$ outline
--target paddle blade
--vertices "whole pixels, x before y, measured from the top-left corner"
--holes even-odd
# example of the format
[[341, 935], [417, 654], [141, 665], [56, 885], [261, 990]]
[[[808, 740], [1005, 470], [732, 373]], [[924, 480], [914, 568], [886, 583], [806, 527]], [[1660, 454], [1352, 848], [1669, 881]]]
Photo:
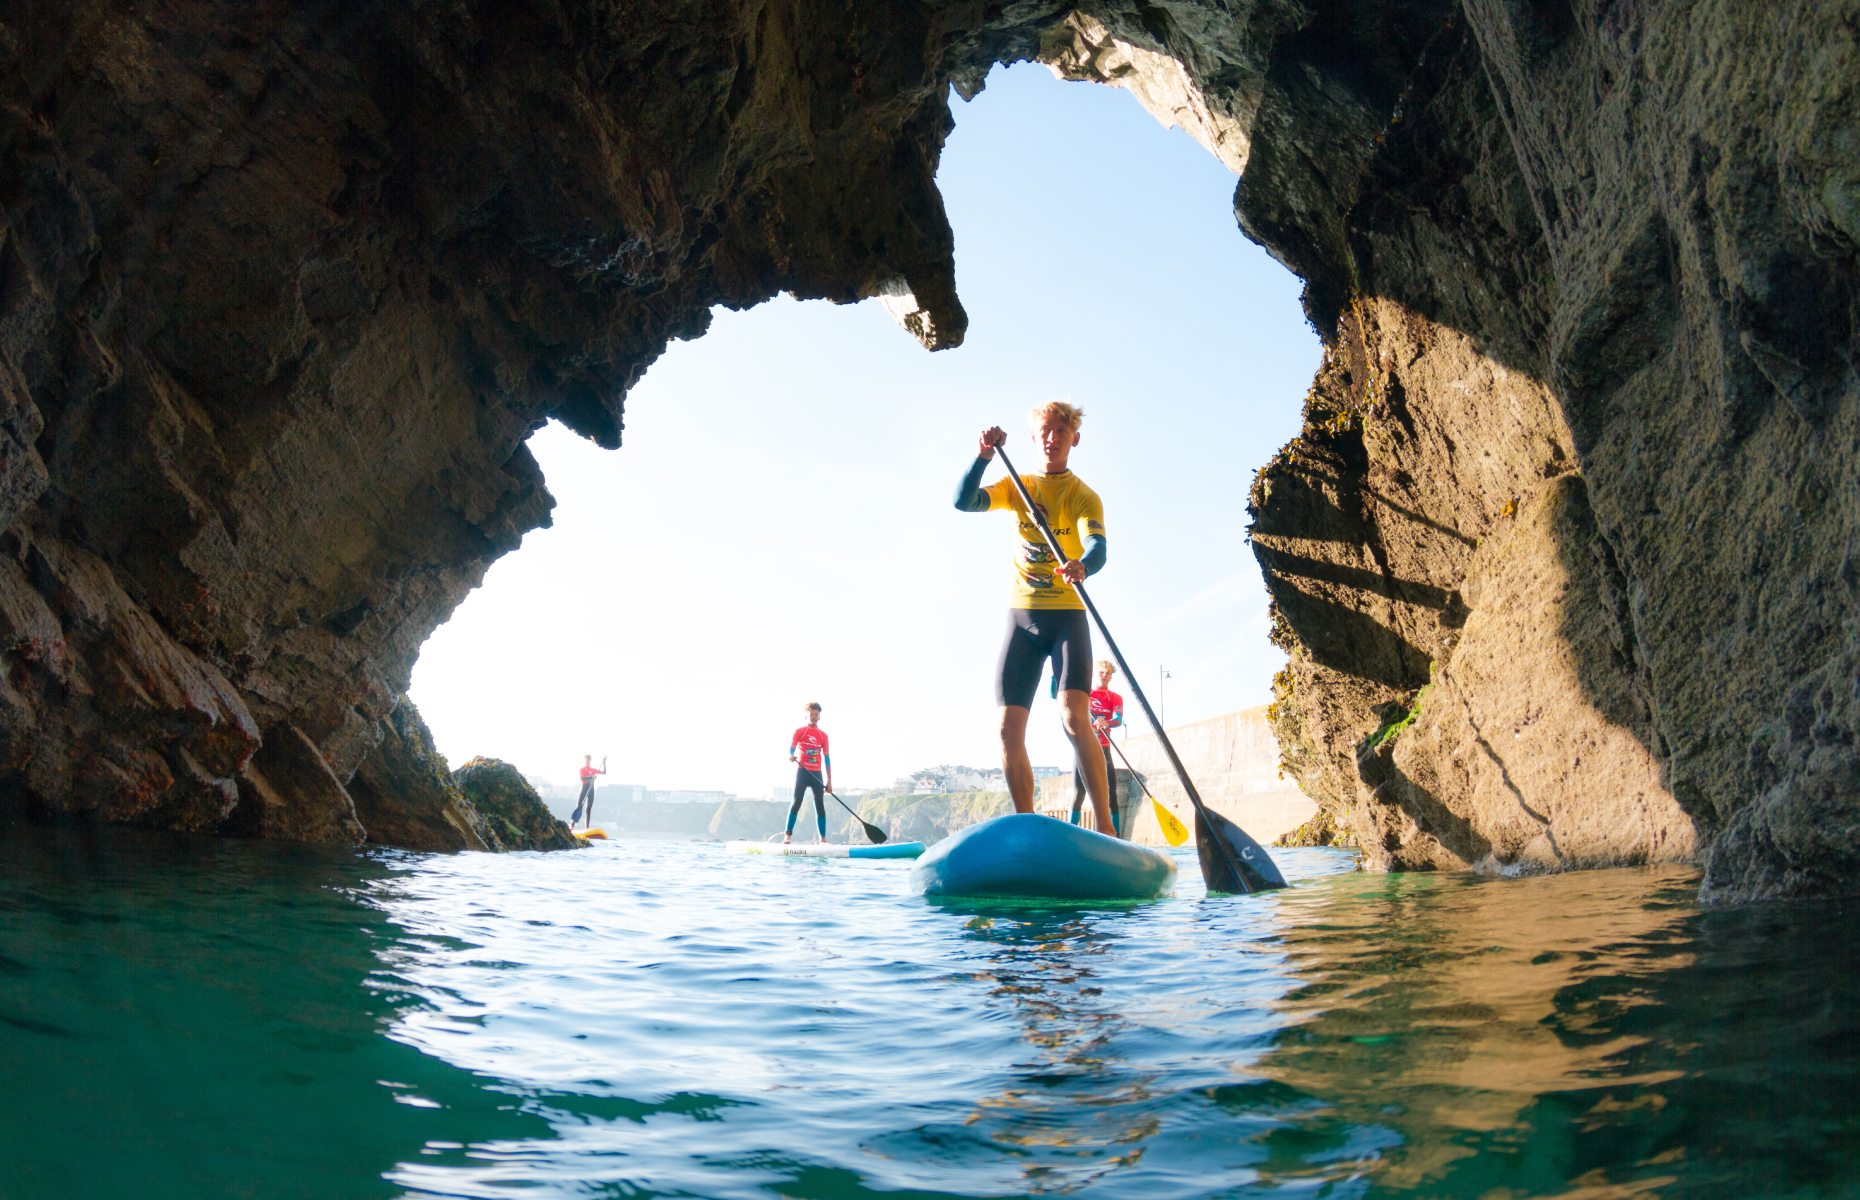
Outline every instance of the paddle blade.
[[1244, 894], [1285, 887], [1285, 880], [1263, 847], [1232, 822], [1204, 806], [1196, 811], [1195, 827], [1199, 864], [1209, 893]]
[[870, 841], [874, 844], [884, 844], [887, 840], [889, 834], [860, 817], [854, 808], [834, 793], [829, 790], [827, 793], [849, 813], [855, 821], [862, 825]]
[[1164, 837], [1170, 846], [1179, 846], [1184, 845], [1189, 836], [1189, 831], [1177, 817], [1158, 800], [1150, 797], [1156, 819]]

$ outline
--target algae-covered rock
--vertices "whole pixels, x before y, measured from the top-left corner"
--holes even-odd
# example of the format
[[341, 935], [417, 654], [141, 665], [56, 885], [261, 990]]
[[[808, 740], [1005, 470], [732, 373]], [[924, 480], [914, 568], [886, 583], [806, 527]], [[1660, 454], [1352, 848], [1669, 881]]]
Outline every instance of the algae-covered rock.
[[1304, 824], [1284, 834], [1274, 845], [1290, 848], [1316, 848], [1361, 849], [1352, 832], [1340, 826], [1334, 813], [1327, 810], [1321, 810]]
[[537, 792], [516, 767], [499, 759], [474, 758], [452, 774], [455, 784], [482, 818], [487, 843], [499, 850], [535, 850], [575, 848], [581, 844], [564, 823], [550, 813]]

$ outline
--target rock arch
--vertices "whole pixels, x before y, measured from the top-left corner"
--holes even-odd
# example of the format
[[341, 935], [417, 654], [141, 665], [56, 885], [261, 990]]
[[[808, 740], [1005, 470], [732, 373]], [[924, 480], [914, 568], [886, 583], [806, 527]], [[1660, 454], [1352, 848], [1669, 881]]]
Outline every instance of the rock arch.
[[[1485, 0], [1368, 5], [1118, 0], [1065, 4], [544, 3], [438, 0], [369, 6], [27, 0], [0, 16], [0, 784], [6, 803], [186, 829], [443, 846], [470, 840], [425, 792], [431, 748], [401, 693], [421, 641], [551, 504], [522, 439], [551, 416], [609, 447], [620, 442], [626, 390], [671, 338], [700, 334], [712, 304], [748, 306], [781, 291], [841, 301], [879, 295], [926, 347], [956, 345], [965, 327], [935, 175], [951, 86], [972, 94], [992, 63], [1039, 57], [1068, 75], [1125, 85], [1236, 168], [1239, 224], [1306, 280], [1305, 309], [1328, 346], [1300, 438], [1260, 473], [1253, 534], [1292, 661], [1276, 712], [1289, 767], [1389, 865], [1538, 869], [1702, 855], [1715, 897], [1850, 892], [1860, 789], [1855, 337], [1860, 198], [1854, 5]], [[1414, 722], [1375, 744], [1425, 687]]]

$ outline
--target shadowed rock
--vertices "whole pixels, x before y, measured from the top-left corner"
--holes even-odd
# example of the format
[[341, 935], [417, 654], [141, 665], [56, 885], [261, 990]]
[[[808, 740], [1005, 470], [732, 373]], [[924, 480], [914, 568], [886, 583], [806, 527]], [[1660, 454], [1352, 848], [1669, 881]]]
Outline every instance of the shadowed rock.
[[496, 848], [484, 820], [460, 790], [417, 710], [410, 702], [403, 702], [384, 720], [383, 737], [347, 785], [358, 816], [372, 843], [441, 850], [484, 850]]

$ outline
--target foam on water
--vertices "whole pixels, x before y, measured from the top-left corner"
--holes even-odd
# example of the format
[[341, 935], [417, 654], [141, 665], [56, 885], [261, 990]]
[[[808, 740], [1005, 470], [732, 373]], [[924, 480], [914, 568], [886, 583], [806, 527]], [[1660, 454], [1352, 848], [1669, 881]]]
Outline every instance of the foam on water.
[[576, 853], [436, 856], [338, 852], [104, 831], [86, 834], [14, 826], [0, 831], [0, 1197], [371, 1196], [1003, 1197], [1839, 1195], [1860, 1163], [1852, 945], [1860, 920], [1832, 905], [1699, 913], [1693, 873], [1671, 867], [1504, 881], [1445, 875], [1359, 876], [1333, 851], [1277, 852], [1292, 889], [1248, 898], [1204, 898], [1190, 851], [1175, 896], [1152, 904], [1068, 909], [929, 904], [906, 889], [909, 862], [738, 857], [713, 844], [611, 841]]

